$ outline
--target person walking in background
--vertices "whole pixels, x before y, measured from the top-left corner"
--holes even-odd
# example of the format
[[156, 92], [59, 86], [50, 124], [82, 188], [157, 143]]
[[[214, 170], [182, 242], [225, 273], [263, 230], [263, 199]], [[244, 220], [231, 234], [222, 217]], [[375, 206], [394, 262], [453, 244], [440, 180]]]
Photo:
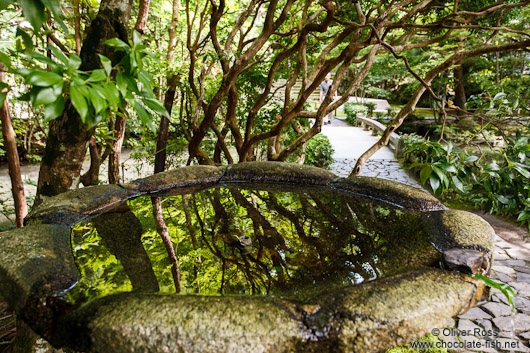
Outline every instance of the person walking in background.
[[[321, 82], [320, 87], [319, 105], [320, 104], [321, 104], [325, 97], [333, 82], [331, 79], [331, 73], [329, 73], [325, 76], [325, 80]], [[325, 116], [323, 120], [323, 124], [325, 125], [329, 123], [330, 125], [332, 117], [332, 113], [331, 112]]]

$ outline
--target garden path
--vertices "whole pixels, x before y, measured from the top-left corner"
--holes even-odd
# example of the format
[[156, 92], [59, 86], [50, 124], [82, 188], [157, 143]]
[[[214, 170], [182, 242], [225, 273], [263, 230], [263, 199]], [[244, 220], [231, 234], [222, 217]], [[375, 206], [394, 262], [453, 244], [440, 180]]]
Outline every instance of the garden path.
[[[529, 352], [530, 328], [530, 240], [527, 230], [494, 216], [479, 214], [490, 223], [496, 232], [494, 260], [490, 277], [499, 282], [509, 284], [517, 294], [513, 301], [517, 311], [512, 313], [506, 299], [499, 289], [491, 289], [488, 298], [465, 313], [456, 317], [447, 324], [447, 329], [439, 328], [438, 337], [449, 347], [457, 347], [449, 351], [462, 352]], [[330, 124], [322, 126], [322, 133], [328, 137], [335, 151], [333, 155], [334, 161], [330, 170], [339, 176], [348, 176], [355, 164], [357, 158], [379, 139], [375, 136], [371, 136], [370, 132], [350, 125], [335, 117]], [[425, 190], [412, 175], [402, 168], [389, 147], [385, 147], [373, 156], [363, 167], [361, 175], [378, 177], [396, 181]], [[469, 332], [474, 334], [470, 336], [463, 334]]]

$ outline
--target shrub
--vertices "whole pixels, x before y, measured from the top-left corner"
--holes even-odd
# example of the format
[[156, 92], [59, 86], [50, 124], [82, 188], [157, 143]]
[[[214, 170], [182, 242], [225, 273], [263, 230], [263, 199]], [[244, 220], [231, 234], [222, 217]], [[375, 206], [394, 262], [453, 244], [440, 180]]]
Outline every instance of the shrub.
[[483, 208], [486, 212], [517, 217], [517, 221], [528, 225], [530, 231], [530, 137], [518, 134], [516, 138], [508, 140], [505, 147], [500, 147], [479, 156], [469, 155], [464, 151], [453, 147], [450, 142], [446, 145], [422, 139], [416, 135], [407, 136], [404, 141], [404, 156], [407, 162], [411, 162], [410, 168], [417, 171], [423, 184], [428, 181], [434, 192], [441, 195], [446, 193], [452, 196], [469, 203], [478, 208]]
[[368, 102], [364, 104], [366, 106], [367, 110], [367, 115], [370, 119], [374, 114], [374, 110], [375, 111], [376, 104], [371, 102]]
[[306, 145], [305, 157], [305, 164], [310, 165], [316, 166], [322, 168], [328, 169], [333, 162], [332, 153], [333, 155], [334, 151], [329, 140], [327, 136], [319, 134], [309, 140]]
[[356, 122], [357, 114], [361, 114], [365, 115], [366, 114], [368, 110], [366, 106], [362, 104], [357, 103], [347, 102], [344, 106], [344, 111], [347, 117], [346, 120], [350, 125], [356, 125]]

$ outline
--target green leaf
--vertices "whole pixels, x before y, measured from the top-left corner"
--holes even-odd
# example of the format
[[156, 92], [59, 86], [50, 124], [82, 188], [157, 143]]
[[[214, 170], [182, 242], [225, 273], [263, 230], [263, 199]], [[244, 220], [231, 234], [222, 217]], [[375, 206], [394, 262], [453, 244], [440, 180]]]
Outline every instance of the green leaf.
[[92, 82], [96, 82], [105, 81], [107, 77], [107, 76], [104, 70], [102, 69], [96, 69], [98, 70], [93, 70], [90, 76], [87, 81]]
[[153, 81], [151, 75], [144, 71], [140, 71], [138, 74], [138, 80], [142, 83], [143, 87], [143, 90], [148, 94], [151, 99], [153, 95]]
[[62, 81], [61, 83], [55, 86], [47, 87], [40, 90], [36, 96], [34, 102], [32, 103], [36, 106], [41, 105], [46, 105], [50, 104], [54, 102], [58, 99], [59, 96], [62, 96], [62, 90], [63, 86]]
[[17, 37], [21, 37], [23, 42], [24, 42], [25, 50], [26, 52], [30, 52], [32, 51], [34, 47], [33, 42], [29, 34], [17, 27], [16, 34]]
[[448, 163], [443, 163], [438, 166], [448, 172], [456, 173], [458, 172], [456, 168], [452, 165]]
[[[52, 13], [56, 22], [62, 22], [62, 20], [61, 20], [63, 16], [61, 8], [59, 2], [56, 0], [41, 0], [43, 5]], [[60, 23], [62, 28], [65, 25]]]
[[39, 0], [20, 0], [20, 2], [23, 12], [24, 17], [29, 21], [33, 28], [35, 32], [39, 31], [44, 23], [47, 19], [47, 17], [43, 3]]
[[4, 103], [7, 96], [7, 92], [0, 92], [0, 107], [2, 107]]
[[497, 101], [497, 100], [501, 99], [507, 95], [503, 92], [501, 92], [497, 93], [493, 98], [493, 101]]
[[80, 66], [82, 62], [81, 58], [75, 54], [72, 53], [70, 56], [67, 67], [68, 66], [71, 70], [77, 70]]
[[456, 175], [452, 175], [451, 180], [452, 178], [453, 183], [457, 189], [461, 192], [464, 192], [464, 187], [462, 181]]
[[93, 87], [95, 89], [106, 98], [109, 103], [109, 105], [115, 108], [117, 108], [120, 100], [119, 92], [115, 85], [112, 83], [108, 83], [110, 84], [101, 85], [97, 85]]
[[143, 101], [146, 106], [150, 109], [154, 111], [154, 112], [166, 117], [169, 119], [170, 117], [167, 111], [164, 107], [161, 102], [155, 99], [147, 98], [143, 98]]
[[449, 187], [449, 181], [447, 177], [443, 172], [442, 170], [436, 167], [433, 167], [433, 170], [444, 187], [443, 186], [442, 190]]
[[104, 56], [100, 54], [98, 54], [99, 57], [102, 65], [107, 75], [107, 76], [111, 74], [112, 70], [112, 64], [111, 60]]
[[102, 111], [107, 108], [108, 104], [106, 100], [100, 94], [97, 90], [93, 88], [89, 88], [88, 91], [88, 96], [94, 108], [96, 114], [100, 113]]
[[49, 48], [57, 59], [66, 65], [69, 63], [69, 59], [68, 58], [62, 51], [57, 48], [53, 46], [50, 46]]
[[6, 54], [0, 51], [0, 62], [1, 62], [8, 68], [12, 67], [11, 66], [11, 61], [10, 57]]
[[116, 82], [118, 86], [119, 91], [124, 98], [127, 94], [128, 86], [128, 80], [125, 73], [122, 71], [118, 71], [116, 75]]
[[141, 38], [141, 34], [138, 31], [134, 30], [133, 31], [133, 46], [135, 47], [141, 44], [142, 40]]
[[63, 66], [57, 63], [51, 59], [39, 53], [35, 52], [31, 54], [32, 58], [40, 62], [50, 66], [55, 73], [62, 74], [62, 70], [65, 68]]
[[156, 126], [153, 121], [152, 117], [147, 111], [139, 102], [135, 101], [134, 102], [134, 108], [139, 118], [148, 128], [154, 132], [156, 131]]
[[45, 122], [47, 122], [58, 117], [63, 113], [64, 107], [64, 98], [63, 96], [59, 96], [57, 100], [54, 103], [50, 104], [45, 107], [44, 114]]
[[423, 185], [424, 184], [430, 176], [432, 172], [432, 167], [429, 165], [425, 165], [420, 172], [420, 179]]
[[5, 9], [10, 5], [16, 3], [12, 0], [0, 0], [0, 11], [4, 10]]
[[530, 172], [523, 168], [517, 165], [515, 165], [514, 168], [516, 170], [523, 176], [526, 178], [530, 178]]
[[451, 153], [453, 149], [453, 146], [450, 140], [449, 142], [446, 149], [448, 155], [449, 154]]
[[478, 160], [480, 158], [477, 156], [470, 156], [466, 158], [465, 161], [465, 162], [472, 163]]
[[419, 162], [414, 162], [416, 163], [412, 163], [409, 167], [409, 169], [411, 169], [419, 166], [423, 166], [426, 164]]
[[435, 174], [431, 174], [429, 178], [429, 181], [432, 188], [435, 192], [439, 192], [437, 190], [439, 189], [441, 185], [440, 180], [439, 180], [437, 175]]
[[74, 107], [80, 115], [81, 118], [83, 122], [86, 122], [86, 120], [88, 113], [88, 106], [86, 100], [78, 86], [72, 85], [70, 87], [70, 98]]
[[492, 288], [495, 288], [501, 291], [505, 296], [513, 311], [515, 310], [515, 307], [512, 300], [515, 296], [515, 292], [514, 291], [509, 285], [501, 283], [494, 281], [487, 277], [479, 273], [474, 273], [473, 277], [481, 280], [488, 286]]
[[509, 204], [511, 200], [506, 197], [502, 195], [495, 195], [495, 196], [499, 202], [501, 202], [503, 204]]
[[517, 221], [524, 221], [530, 218], [530, 212], [524, 211], [522, 211], [518, 216]]
[[115, 37], [105, 41], [101, 44], [104, 44], [112, 47], [121, 48], [129, 48], [129, 45], [118, 38]]
[[26, 83], [36, 86], [46, 87], [54, 85], [62, 81], [63, 77], [55, 73], [51, 72], [41, 71], [35, 70], [26, 77]]

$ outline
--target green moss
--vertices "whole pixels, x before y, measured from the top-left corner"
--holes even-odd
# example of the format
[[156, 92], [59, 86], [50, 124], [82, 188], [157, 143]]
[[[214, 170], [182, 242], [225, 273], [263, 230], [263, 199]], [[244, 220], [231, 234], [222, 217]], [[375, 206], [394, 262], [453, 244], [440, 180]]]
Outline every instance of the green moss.
[[[426, 352], [439, 353], [448, 353], [448, 350], [444, 348], [436, 348], [417, 349], [413, 348], [410, 344], [404, 344], [404, 345], [387, 350], [386, 353], [422, 353]], [[432, 343], [434, 347], [436, 347], [436, 343], [441, 342], [437, 337], [431, 334], [429, 334], [416, 340], [415, 342], [419, 342]]]

